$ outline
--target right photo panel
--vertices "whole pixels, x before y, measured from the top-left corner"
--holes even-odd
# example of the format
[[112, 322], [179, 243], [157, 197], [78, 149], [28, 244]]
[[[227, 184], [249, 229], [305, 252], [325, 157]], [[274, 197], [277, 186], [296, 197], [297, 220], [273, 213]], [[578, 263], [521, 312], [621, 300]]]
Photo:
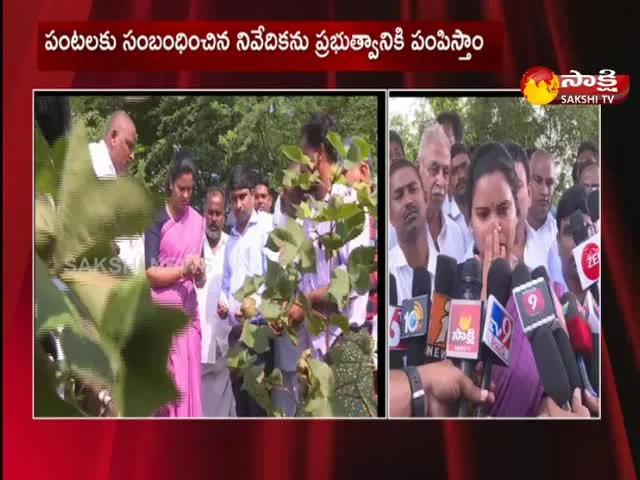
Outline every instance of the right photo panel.
[[461, 93], [403, 92], [389, 93], [388, 122], [389, 171], [387, 176], [388, 248], [387, 258], [389, 347], [389, 417], [529, 418], [600, 418], [600, 106], [585, 105], [535, 106], [520, 96], [520, 92]]

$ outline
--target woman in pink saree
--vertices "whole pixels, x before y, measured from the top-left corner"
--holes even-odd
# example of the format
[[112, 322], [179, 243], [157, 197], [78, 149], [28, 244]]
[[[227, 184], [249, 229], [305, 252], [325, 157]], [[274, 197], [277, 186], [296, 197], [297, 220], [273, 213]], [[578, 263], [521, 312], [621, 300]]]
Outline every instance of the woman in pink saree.
[[203, 242], [205, 231], [205, 223], [203, 217], [189, 205], [192, 193], [196, 170], [195, 164], [188, 153], [182, 151], [177, 154], [170, 171], [170, 197], [151, 228], [145, 234], [145, 252], [146, 274], [151, 283], [153, 301], [164, 306], [182, 308], [190, 318], [186, 328], [174, 337], [168, 363], [168, 368], [179, 393], [178, 399], [162, 407], [155, 415], [161, 417], [202, 417], [200, 388], [201, 384], [201, 332], [197, 305], [196, 286], [204, 285], [205, 279], [203, 256]]

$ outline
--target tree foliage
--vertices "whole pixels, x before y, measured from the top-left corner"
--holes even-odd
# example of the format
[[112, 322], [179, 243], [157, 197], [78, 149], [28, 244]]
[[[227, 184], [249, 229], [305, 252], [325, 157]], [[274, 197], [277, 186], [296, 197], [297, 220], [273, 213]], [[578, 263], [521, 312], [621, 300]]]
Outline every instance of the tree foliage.
[[[314, 358], [310, 349], [305, 350], [297, 362], [297, 380], [300, 386], [296, 415], [317, 417], [346, 416], [375, 416], [377, 409], [374, 391], [373, 340], [368, 333], [350, 333], [348, 319], [340, 313], [326, 316], [316, 311], [299, 288], [302, 274], [315, 272], [318, 259], [314, 245], [297, 222], [289, 217], [284, 228], [277, 228], [271, 234], [266, 247], [277, 256], [277, 261], [269, 259], [266, 274], [260, 277], [248, 277], [235, 296], [239, 302], [246, 302], [263, 287], [257, 312], [272, 325], [257, 326], [245, 321], [240, 342], [231, 354], [229, 365], [238, 371], [243, 379], [243, 386], [270, 415], [281, 416], [283, 412], [278, 411], [271, 402], [270, 392], [275, 388], [286, 390], [282, 383], [282, 373], [277, 369], [266, 377], [263, 365], [255, 365], [256, 357], [250, 352], [263, 353], [269, 349], [268, 339], [277, 331], [283, 331], [295, 345], [298, 341], [298, 328], [290, 324], [289, 312], [296, 303], [304, 310], [304, 325], [311, 335], [324, 335], [328, 348], [330, 341], [329, 325], [336, 325], [344, 334], [331, 346], [329, 361]], [[326, 202], [319, 202], [309, 194], [298, 208], [299, 217], [315, 222], [331, 222], [331, 230], [317, 239], [330, 264], [331, 276], [326, 299], [335, 305], [337, 313], [344, 311], [350, 292], [365, 293], [371, 289], [370, 275], [377, 267], [374, 258], [374, 247], [360, 246], [351, 252], [345, 269], [337, 268], [336, 259], [339, 249], [362, 233], [365, 226], [365, 210], [375, 217], [377, 213], [376, 196], [366, 184], [351, 185], [357, 192], [357, 202], [345, 203], [340, 196], [333, 196]], [[328, 138], [341, 156], [347, 159], [345, 166], [350, 169], [368, 156], [371, 146], [360, 137], [346, 148], [337, 132], [330, 132]], [[287, 160], [310, 166], [311, 162], [297, 146], [289, 145], [281, 149]], [[308, 192], [315, 180], [285, 173], [285, 184]], [[347, 184], [340, 167], [333, 170], [333, 183]], [[246, 314], [247, 320], [257, 313], [254, 309]]]
[[464, 129], [464, 144], [475, 145], [490, 141], [513, 141], [526, 148], [535, 147], [544, 149], [554, 154], [559, 172], [556, 190], [557, 197], [570, 185], [571, 179], [570, 172], [577, 155], [578, 147], [583, 140], [591, 140], [597, 142], [599, 134], [599, 106], [570, 106], [554, 105], [539, 107], [532, 105], [521, 98], [502, 97], [498, 98], [480, 97], [433, 97], [431, 98], [416, 98], [415, 113], [410, 119], [408, 115], [397, 113], [390, 118], [390, 128], [398, 131], [404, 141], [406, 157], [410, 160], [416, 160], [420, 138], [427, 120], [433, 120], [438, 113], [444, 111], [455, 111], [461, 116]]
[[297, 144], [300, 136], [300, 127], [313, 111], [321, 111], [335, 116], [339, 127], [338, 134], [356, 132], [375, 149], [377, 136], [377, 97], [369, 96], [219, 96], [149, 96], [134, 102], [128, 97], [117, 96], [101, 97], [74, 97], [72, 101], [73, 115], [86, 123], [90, 141], [97, 141], [103, 136], [108, 116], [117, 109], [123, 109], [132, 115], [138, 134], [138, 143], [132, 174], [153, 189], [165, 188], [168, 166], [174, 150], [177, 146], [188, 147], [194, 154], [200, 173], [198, 185], [194, 192], [193, 205], [200, 208], [207, 187], [217, 184], [225, 184], [231, 169], [239, 163], [256, 170], [266, 178], [272, 188], [279, 188], [283, 179], [282, 170], [288, 167], [288, 160], [280, 151], [282, 145]]
[[[167, 371], [167, 363], [172, 337], [186, 325], [187, 316], [179, 310], [159, 307], [152, 303], [150, 285], [144, 274], [132, 275], [114, 254], [112, 243], [117, 236], [140, 235], [151, 222], [162, 204], [161, 196], [152, 194], [139, 180], [124, 177], [102, 180], [96, 178], [89, 156], [87, 133], [82, 123], [75, 123], [69, 138], [62, 139], [51, 148], [36, 130], [35, 267], [35, 416], [66, 416], [99, 415], [106, 405], [99, 401], [100, 391], [114, 398], [108, 405], [110, 414], [121, 416], [148, 416], [164, 404], [177, 398], [177, 391]], [[51, 333], [57, 333], [64, 355], [55, 369], [48, 360], [40, 341]]]

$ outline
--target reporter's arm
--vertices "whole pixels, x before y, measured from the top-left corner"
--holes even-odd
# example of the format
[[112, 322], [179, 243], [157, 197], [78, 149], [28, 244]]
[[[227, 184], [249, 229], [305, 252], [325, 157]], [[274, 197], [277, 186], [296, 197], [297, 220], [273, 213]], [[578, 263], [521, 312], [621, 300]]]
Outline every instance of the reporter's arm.
[[411, 417], [411, 389], [408, 377], [403, 370], [391, 369], [389, 377], [389, 385], [390, 393], [389, 397], [390, 405], [390, 417]]

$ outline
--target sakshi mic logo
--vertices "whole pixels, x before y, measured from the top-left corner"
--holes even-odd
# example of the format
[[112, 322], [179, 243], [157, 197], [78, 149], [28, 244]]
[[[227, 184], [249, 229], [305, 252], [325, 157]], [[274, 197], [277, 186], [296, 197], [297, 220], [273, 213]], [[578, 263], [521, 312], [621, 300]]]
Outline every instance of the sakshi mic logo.
[[549, 68], [542, 66], [535, 66], [526, 71], [523, 75], [520, 82], [520, 88], [525, 99], [533, 105], [542, 106], [550, 104], [595, 105], [613, 105], [623, 103], [629, 95], [630, 83], [630, 75], [618, 75], [613, 69], [601, 69], [597, 75], [584, 75], [576, 70], [570, 70], [569, 74], [559, 75]]

